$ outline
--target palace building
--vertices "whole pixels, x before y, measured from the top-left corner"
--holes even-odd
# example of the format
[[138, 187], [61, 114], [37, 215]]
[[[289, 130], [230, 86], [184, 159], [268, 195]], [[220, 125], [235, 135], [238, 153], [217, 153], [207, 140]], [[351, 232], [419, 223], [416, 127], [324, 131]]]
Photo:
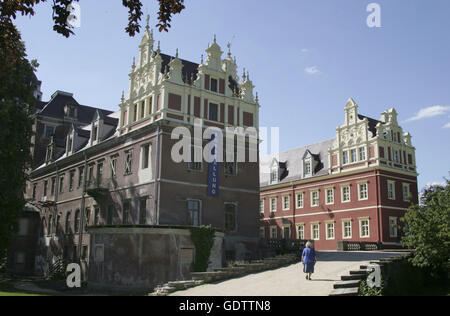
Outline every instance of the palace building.
[[412, 145], [410, 133], [404, 133], [397, 120], [397, 112], [393, 109], [382, 113], [379, 121], [359, 114], [357, 104], [350, 98], [345, 107], [344, 124], [337, 128], [335, 138], [315, 144], [266, 157], [261, 158], [261, 166], [260, 183], [260, 237], [277, 239], [277, 238], [313, 240], [317, 250], [329, 250], [344, 249], [346, 245], [353, 244], [352, 249], [364, 248], [365, 244], [376, 248], [400, 247], [400, 221], [410, 204], [418, 202], [417, 172], [416, 168], [415, 149]]
[[[259, 163], [227, 161], [219, 165], [217, 176], [220, 181], [214, 195], [209, 194], [209, 163], [198, 161], [176, 163], [171, 158], [171, 151], [177, 140], [171, 135], [174, 128], [182, 126], [194, 131], [194, 119], [202, 119], [203, 128], [212, 126], [223, 130], [229, 127], [257, 127], [260, 106], [248, 73], [238, 77], [236, 59], [232, 57], [229, 44], [227, 56], [223, 57], [223, 53], [215, 38], [206, 50], [206, 58], [198, 64], [179, 58], [178, 49], [173, 56], [161, 53], [159, 42], [155, 50], [153, 34], [147, 24], [139, 49], [139, 59], [133, 61], [130, 74], [128, 94], [122, 96], [118, 111], [113, 112], [82, 106], [76, 102], [71, 94], [59, 91], [53, 95], [51, 102], [39, 102], [35, 125], [40, 132], [36, 144], [37, 162], [31, 173], [25, 196], [29, 201], [18, 236], [13, 239], [9, 268], [17, 272], [30, 272], [43, 275], [59, 260], [84, 263], [86, 271], [90, 258], [99, 259], [91, 250], [91, 238], [87, 227], [111, 227], [115, 229], [135, 227], [186, 227], [210, 225], [225, 232], [223, 253], [230, 259], [241, 259], [254, 256], [258, 241]], [[191, 145], [191, 156], [201, 149]], [[25, 238], [32, 247], [23, 248]], [[247, 140], [246, 150], [248, 155], [249, 148]], [[207, 142], [202, 139], [200, 145]]]

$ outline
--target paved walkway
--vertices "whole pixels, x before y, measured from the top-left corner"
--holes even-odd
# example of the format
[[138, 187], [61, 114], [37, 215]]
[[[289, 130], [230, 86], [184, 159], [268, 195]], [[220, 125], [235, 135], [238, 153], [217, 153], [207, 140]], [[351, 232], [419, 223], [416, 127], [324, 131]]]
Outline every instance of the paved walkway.
[[316, 272], [312, 277], [311, 282], [306, 280], [300, 263], [292, 265], [275, 270], [263, 272], [229, 280], [214, 284], [208, 284], [186, 290], [173, 293], [174, 296], [328, 296], [332, 290], [334, 282], [339, 281], [342, 275], [348, 275], [349, 271], [355, 269], [359, 269], [360, 265], [369, 263], [369, 261], [401, 255], [401, 253], [395, 252], [333, 252], [317, 252], [318, 256], [318, 261], [316, 265]]

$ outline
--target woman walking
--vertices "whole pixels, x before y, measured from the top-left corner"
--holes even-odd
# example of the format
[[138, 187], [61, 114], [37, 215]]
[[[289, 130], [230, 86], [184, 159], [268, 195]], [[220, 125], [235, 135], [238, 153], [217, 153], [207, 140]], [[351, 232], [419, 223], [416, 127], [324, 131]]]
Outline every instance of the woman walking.
[[306, 247], [303, 251], [302, 255], [302, 259], [301, 259], [304, 266], [304, 272], [306, 275], [306, 280], [311, 280], [311, 276], [314, 272], [314, 267], [317, 260], [317, 257], [314, 248], [312, 248], [312, 243], [307, 241], [306, 246]]

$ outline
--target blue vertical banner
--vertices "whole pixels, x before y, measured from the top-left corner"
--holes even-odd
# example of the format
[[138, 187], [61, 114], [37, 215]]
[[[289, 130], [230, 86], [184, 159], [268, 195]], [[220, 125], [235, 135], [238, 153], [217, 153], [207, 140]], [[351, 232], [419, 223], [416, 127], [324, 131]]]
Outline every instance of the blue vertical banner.
[[214, 160], [210, 163], [209, 163], [208, 186], [208, 196], [214, 197], [218, 197], [219, 195], [219, 190], [220, 168], [220, 163], [217, 158], [218, 158], [218, 154], [220, 149], [218, 147], [219, 143], [217, 141], [217, 134], [213, 134], [211, 138], [211, 141], [215, 143], [211, 151], [212, 156]]

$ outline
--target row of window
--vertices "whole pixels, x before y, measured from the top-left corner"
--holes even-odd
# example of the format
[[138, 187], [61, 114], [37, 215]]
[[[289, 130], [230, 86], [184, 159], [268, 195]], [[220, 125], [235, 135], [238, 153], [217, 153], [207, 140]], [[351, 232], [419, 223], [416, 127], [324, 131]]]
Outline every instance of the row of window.
[[[237, 232], [237, 203], [233, 202], [225, 202], [224, 205], [224, 229], [229, 232]], [[201, 217], [202, 201], [200, 200], [192, 200], [188, 199], [187, 203], [188, 209], [188, 225], [198, 227], [202, 225]]]
[[[368, 200], [369, 195], [368, 184], [367, 182], [362, 182], [357, 184], [358, 192], [358, 201]], [[351, 202], [351, 185], [341, 185], [341, 197], [340, 199], [341, 203], [346, 203]], [[335, 188], [333, 187], [323, 189], [325, 193], [324, 199], [326, 205], [333, 205], [335, 202]], [[320, 189], [310, 191], [310, 207], [316, 207], [320, 206]], [[387, 180], [387, 197], [391, 200], [396, 200], [395, 190], [396, 186], [396, 181]], [[305, 204], [305, 198], [304, 193], [297, 193], [295, 196], [295, 208], [298, 209], [304, 208]], [[406, 183], [402, 183], [403, 201], [407, 202], [410, 201], [410, 197], [411, 193], [410, 188], [410, 184]], [[282, 210], [286, 211], [291, 209], [291, 195], [284, 195], [282, 198]], [[276, 212], [278, 207], [278, 197], [270, 197], [269, 201], [270, 203], [269, 208], [271, 212]], [[265, 199], [260, 199], [260, 212], [264, 214], [265, 204]]]
[[[95, 184], [102, 184], [105, 174], [105, 158], [95, 163], [91, 163], [88, 165], [87, 176], [87, 186]], [[58, 188], [56, 187], [57, 177], [52, 177], [50, 180], [46, 179], [43, 183], [43, 197], [55, 196], [56, 190], [60, 193], [64, 193], [66, 175], [64, 173], [59, 176]], [[76, 187], [78, 189], [82, 188], [84, 177], [84, 165], [76, 169], [70, 170], [68, 176], [68, 186], [69, 192], [73, 191]], [[143, 170], [150, 168], [151, 144], [146, 144], [141, 147], [141, 161], [140, 168]], [[132, 174], [133, 166], [133, 150], [131, 149], [125, 151], [124, 170], [124, 175], [127, 176]], [[118, 171], [118, 165], [117, 163], [119, 154], [111, 155], [109, 159], [110, 171], [110, 178], [115, 178]], [[36, 199], [37, 182], [33, 184], [32, 198]], [[78, 173], [77, 183], [75, 183], [75, 174]]]
[[[346, 203], [351, 202], [351, 185], [341, 185], [341, 203]], [[368, 182], [358, 183], [358, 199], [359, 201], [368, 199]], [[325, 205], [331, 205], [335, 203], [335, 190], [334, 186], [329, 188], [325, 188]], [[318, 207], [320, 203], [320, 190], [319, 189], [315, 190], [310, 190], [310, 207]], [[304, 193], [297, 193], [295, 197], [295, 205], [296, 209], [304, 208], [305, 204], [305, 198]], [[282, 210], [291, 210], [291, 195], [283, 195], [282, 198]], [[277, 212], [278, 202], [278, 197], [270, 197], [270, 212]], [[260, 199], [260, 212], [263, 213], [265, 206], [265, 199]]]
[[[311, 222], [310, 227], [309, 236], [306, 235], [305, 224], [300, 224], [296, 225], [296, 239], [305, 240], [307, 239], [317, 241], [321, 239], [321, 223], [317, 222]], [[284, 238], [288, 239], [291, 238], [291, 225], [285, 226], [281, 229], [281, 235], [278, 235], [279, 231], [278, 226], [269, 226], [269, 236], [271, 239]], [[370, 238], [370, 218], [359, 218], [358, 221], [359, 238]], [[342, 229], [342, 239], [353, 239], [353, 219], [344, 219], [341, 221]], [[336, 225], [335, 221], [324, 222], [323, 228], [325, 231], [325, 240], [334, 240], [336, 237]], [[390, 224], [391, 228], [390, 233], [391, 237], [397, 237], [397, 218], [392, 217], [390, 220]], [[260, 237], [264, 238], [267, 236], [265, 227], [260, 227]]]
[[354, 163], [360, 161], [366, 161], [367, 157], [366, 152], [366, 147], [359, 147], [361, 148], [348, 150], [342, 152], [342, 163], [345, 165], [350, 163]]

